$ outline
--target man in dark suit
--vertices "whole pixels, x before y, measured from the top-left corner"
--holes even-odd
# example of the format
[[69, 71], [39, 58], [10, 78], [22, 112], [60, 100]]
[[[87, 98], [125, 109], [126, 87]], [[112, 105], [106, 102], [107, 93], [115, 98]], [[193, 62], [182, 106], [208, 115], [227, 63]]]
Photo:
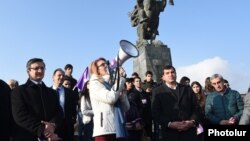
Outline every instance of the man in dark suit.
[[61, 126], [59, 131], [59, 135], [63, 140], [64, 141], [73, 141], [74, 139], [74, 124], [76, 121], [76, 114], [77, 116], [76, 109], [77, 101], [76, 97], [79, 95], [70, 89], [64, 87], [63, 84], [64, 79], [65, 75], [64, 71], [61, 69], [59, 68], [55, 70], [53, 74], [53, 84], [52, 88], [57, 91], [59, 99], [60, 105], [62, 108], [64, 113], [62, 126]]
[[196, 125], [200, 122], [201, 114], [200, 108], [195, 95], [192, 90], [190, 86], [180, 84], [176, 82], [176, 69], [172, 66], [165, 66], [163, 69], [163, 75], [162, 77], [165, 83], [161, 86], [157, 87], [153, 90], [152, 109], [152, 114], [155, 120], [161, 125], [162, 129], [162, 141], [181, 141], [186, 140], [195, 141], [202, 140], [196, 133]]
[[141, 79], [142, 78], [134, 76], [136, 77], [133, 80], [134, 89], [132, 91], [129, 96], [130, 100], [131, 100], [135, 103], [136, 103], [139, 113], [139, 114], [142, 119], [143, 125], [144, 123], [144, 128], [147, 134], [151, 139], [152, 137], [152, 122], [151, 105], [151, 101], [149, 93], [148, 93], [142, 89], [141, 84]]
[[28, 141], [47, 140], [51, 140], [55, 141], [59, 140], [59, 138], [56, 133], [56, 132], [62, 121], [62, 110], [59, 103], [58, 97], [56, 92], [50, 88], [49, 88], [41, 81], [44, 77], [45, 71], [45, 64], [42, 59], [38, 58], [33, 58], [28, 61], [26, 66], [28, 75], [29, 77], [26, 83], [14, 89], [11, 95], [12, 107], [12, 112], [14, 120], [17, 124], [16, 135], [16, 141]]
[[2, 80], [0, 80], [0, 119], [1, 123], [0, 132], [1, 141], [8, 141], [10, 140], [11, 132], [11, 115], [10, 96], [11, 90], [7, 83], [6, 83]]

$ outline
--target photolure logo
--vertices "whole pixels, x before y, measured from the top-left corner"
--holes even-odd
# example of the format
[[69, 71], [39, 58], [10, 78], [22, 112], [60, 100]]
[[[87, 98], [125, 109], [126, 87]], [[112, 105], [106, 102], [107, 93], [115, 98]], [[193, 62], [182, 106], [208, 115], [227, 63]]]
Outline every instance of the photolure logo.
[[224, 131], [219, 131], [216, 129], [208, 129], [208, 136], [246, 136], [247, 131], [242, 131], [235, 129], [232, 131], [231, 131], [227, 129]]

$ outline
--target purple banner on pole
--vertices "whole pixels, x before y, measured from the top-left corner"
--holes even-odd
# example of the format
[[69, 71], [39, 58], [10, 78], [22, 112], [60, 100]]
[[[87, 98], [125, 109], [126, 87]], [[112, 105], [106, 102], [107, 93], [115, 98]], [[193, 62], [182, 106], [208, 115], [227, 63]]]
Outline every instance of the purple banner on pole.
[[89, 71], [88, 66], [84, 71], [82, 75], [78, 80], [76, 85], [75, 86], [76, 89], [77, 87], [79, 91], [85, 91], [83, 89], [85, 84], [89, 79]]

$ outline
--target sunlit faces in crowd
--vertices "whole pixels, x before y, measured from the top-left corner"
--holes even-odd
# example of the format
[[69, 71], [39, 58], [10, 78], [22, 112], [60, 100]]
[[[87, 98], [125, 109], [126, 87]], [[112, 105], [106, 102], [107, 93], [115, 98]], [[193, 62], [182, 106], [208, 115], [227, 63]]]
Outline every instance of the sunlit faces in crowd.
[[199, 85], [195, 84], [193, 84], [192, 87], [193, 92], [196, 94], [200, 93], [201, 91], [201, 87]]
[[141, 79], [139, 77], [135, 77], [133, 83], [133, 85], [137, 88], [141, 88]]
[[153, 76], [151, 74], [147, 74], [146, 77], [146, 81], [149, 82], [153, 80]]
[[162, 79], [167, 83], [169, 84], [177, 82], [176, 81], [176, 72], [174, 68], [170, 68], [166, 69], [164, 67]]
[[31, 64], [30, 63], [29, 69], [28, 67], [27, 72], [30, 78], [35, 81], [40, 81], [44, 78], [45, 70], [45, 64], [42, 62], [35, 62]]
[[210, 80], [213, 87], [214, 87], [217, 92], [224, 92], [225, 88], [223, 77], [219, 75], [214, 75], [214, 77], [211, 77]]
[[97, 68], [100, 75], [107, 75], [107, 65], [106, 61], [102, 60], [98, 60], [100, 61], [97, 61]]
[[71, 82], [68, 80], [64, 80], [63, 85], [65, 87], [71, 89]]
[[126, 86], [126, 90], [131, 90], [133, 87], [133, 78], [126, 78], [125, 84]]
[[64, 80], [65, 73], [64, 72], [62, 69], [56, 69], [52, 78], [54, 83], [58, 84], [59, 85], [63, 84]]

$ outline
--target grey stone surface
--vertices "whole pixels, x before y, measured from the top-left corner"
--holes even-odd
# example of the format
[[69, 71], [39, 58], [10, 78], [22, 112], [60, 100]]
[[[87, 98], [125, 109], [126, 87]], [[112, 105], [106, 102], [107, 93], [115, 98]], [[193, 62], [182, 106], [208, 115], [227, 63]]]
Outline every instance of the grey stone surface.
[[158, 82], [161, 79], [162, 71], [163, 66], [167, 65], [171, 65], [172, 63], [170, 48], [169, 48], [161, 42], [160, 41], [156, 41], [151, 44], [145, 45], [143, 45], [139, 47], [137, 45], [139, 52], [139, 56], [133, 60], [133, 71], [138, 73], [142, 80], [144, 80], [146, 71], [149, 70], [153, 72], [153, 79]]

